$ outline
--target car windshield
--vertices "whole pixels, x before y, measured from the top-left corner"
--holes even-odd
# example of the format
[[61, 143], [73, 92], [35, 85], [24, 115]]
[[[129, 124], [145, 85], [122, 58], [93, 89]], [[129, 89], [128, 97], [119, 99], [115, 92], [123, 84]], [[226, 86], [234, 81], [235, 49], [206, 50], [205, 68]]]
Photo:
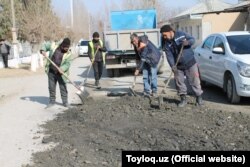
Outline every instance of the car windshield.
[[80, 45], [83, 46], [87, 46], [88, 45], [88, 41], [81, 41]]
[[250, 45], [249, 47], [250, 41], [250, 35], [236, 35], [232, 36], [227, 36], [227, 38], [231, 51], [235, 54], [250, 54]]

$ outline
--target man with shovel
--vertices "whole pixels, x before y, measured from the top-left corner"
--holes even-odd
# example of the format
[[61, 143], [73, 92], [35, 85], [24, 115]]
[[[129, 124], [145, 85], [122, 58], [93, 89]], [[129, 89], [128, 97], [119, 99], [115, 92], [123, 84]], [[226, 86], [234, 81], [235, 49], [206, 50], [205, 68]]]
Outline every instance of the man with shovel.
[[93, 35], [93, 40], [89, 42], [88, 47], [88, 55], [90, 59], [93, 66], [95, 79], [95, 85], [97, 89], [99, 89], [101, 88], [100, 81], [103, 71], [103, 64], [105, 64], [105, 55], [106, 49], [104, 45], [102, 40], [101, 40], [98, 32], [94, 32]]
[[160, 31], [162, 35], [163, 39], [163, 45], [162, 47], [166, 54], [168, 62], [174, 74], [175, 82], [177, 91], [180, 96], [181, 100], [179, 104], [177, 105], [180, 107], [184, 107], [187, 103], [186, 97], [187, 93], [187, 88], [185, 82], [185, 76], [186, 76], [191, 87], [196, 96], [196, 105], [200, 105], [199, 106], [203, 104], [202, 97], [203, 96], [201, 96], [203, 92], [201, 88], [200, 81], [199, 72], [197, 64], [194, 55], [194, 53], [191, 47], [194, 44], [195, 40], [193, 37], [186, 33], [181, 31], [174, 31], [171, 26], [167, 25], [165, 25], [161, 27]]
[[[65, 38], [58, 47], [58, 45], [53, 46], [48, 42], [43, 45], [40, 53], [47, 57], [46, 52], [49, 51], [49, 53], [48, 58], [52, 60], [53, 61], [55, 65], [54, 65], [49, 61], [48, 60], [45, 66], [45, 70], [48, 75], [48, 81], [49, 93], [50, 97], [49, 99], [49, 103], [46, 108], [54, 106], [55, 105], [56, 95], [56, 85], [58, 81], [59, 85], [63, 106], [68, 108], [69, 107], [68, 98], [68, 93], [66, 83], [67, 80], [64, 75], [69, 75], [69, 71], [71, 59], [72, 54], [71, 53], [69, 49], [70, 45], [70, 40], [69, 38]], [[57, 70], [59, 69], [54, 66], [58, 66], [61, 70]]]
[[135, 71], [134, 75], [137, 76], [141, 70], [143, 74], [144, 94], [144, 96], [148, 97], [153, 96], [157, 96], [157, 92], [158, 88], [157, 83], [157, 66], [159, 62], [161, 56], [160, 52], [154, 44], [149, 40], [147, 36], [139, 36], [135, 33], [133, 33], [130, 38], [135, 50], [136, 54], [140, 56], [140, 60], [138, 66]]

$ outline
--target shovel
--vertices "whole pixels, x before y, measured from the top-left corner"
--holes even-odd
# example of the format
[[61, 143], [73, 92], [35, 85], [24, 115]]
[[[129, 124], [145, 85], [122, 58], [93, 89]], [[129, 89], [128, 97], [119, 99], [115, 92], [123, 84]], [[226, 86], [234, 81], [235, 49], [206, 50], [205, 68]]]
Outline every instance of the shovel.
[[84, 102], [86, 99], [86, 98], [89, 94], [88, 92], [81, 88], [77, 85], [71, 80], [69, 78], [54, 62], [47, 56], [44, 56], [59, 72], [77, 89], [78, 90], [76, 94], [78, 95], [82, 102], [83, 104]]
[[[84, 89], [84, 87], [87, 81], [89, 73], [93, 65], [94, 61], [91, 61], [91, 64], [88, 70], [85, 80], [79, 85], [81, 89]], [[98, 48], [95, 53], [94, 56], [95, 57], [99, 49], [100, 48]]]
[[[165, 85], [162, 91], [162, 94], [166, 94], [166, 89], [170, 81], [173, 74], [173, 73], [172, 69], [170, 75], [168, 79], [164, 81]], [[179, 62], [180, 58], [181, 58], [184, 46], [183, 44], [181, 47], [181, 49], [178, 56], [176, 61], [175, 65], [176, 67]]]
[[136, 82], [136, 74], [134, 77], [134, 81], [131, 88], [130, 86], [129, 89], [132, 94], [132, 95], [137, 96], [136, 92], [134, 90]]

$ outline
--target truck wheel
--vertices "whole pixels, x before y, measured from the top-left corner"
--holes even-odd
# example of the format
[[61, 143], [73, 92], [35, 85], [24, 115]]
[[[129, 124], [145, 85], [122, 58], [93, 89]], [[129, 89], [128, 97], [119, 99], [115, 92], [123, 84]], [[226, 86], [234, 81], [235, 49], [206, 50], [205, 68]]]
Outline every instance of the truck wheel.
[[226, 90], [227, 98], [229, 102], [235, 104], [240, 102], [240, 96], [237, 95], [235, 81], [232, 75], [230, 74], [229, 74], [226, 79]]
[[107, 76], [110, 77], [114, 77], [113, 70], [114, 69], [107, 69]]
[[120, 70], [118, 69], [114, 69], [114, 77], [119, 77], [120, 75]]

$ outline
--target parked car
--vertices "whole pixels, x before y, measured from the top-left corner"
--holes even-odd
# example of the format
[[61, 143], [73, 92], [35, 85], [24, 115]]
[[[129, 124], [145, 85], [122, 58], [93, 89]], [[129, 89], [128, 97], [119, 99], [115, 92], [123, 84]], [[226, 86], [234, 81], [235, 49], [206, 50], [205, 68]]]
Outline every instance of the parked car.
[[87, 40], [80, 40], [78, 46], [79, 47], [78, 51], [78, 55], [81, 56], [87, 56], [88, 54], [88, 45], [89, 41]]
[[195, 57], [199, 65], [200, 75], [201, 80], [203, 83], [206, 82], [221, 87], [226, 92], [227, 98], [230, 103], [239, 103], [242, 96], [243, 97], [250, 97], [250, 32], [244, 31], [237, 31], [233, 32], [223, 32], [209, 35], [195, 50]]

